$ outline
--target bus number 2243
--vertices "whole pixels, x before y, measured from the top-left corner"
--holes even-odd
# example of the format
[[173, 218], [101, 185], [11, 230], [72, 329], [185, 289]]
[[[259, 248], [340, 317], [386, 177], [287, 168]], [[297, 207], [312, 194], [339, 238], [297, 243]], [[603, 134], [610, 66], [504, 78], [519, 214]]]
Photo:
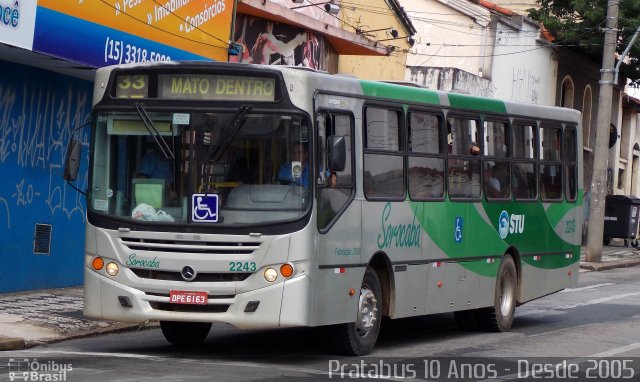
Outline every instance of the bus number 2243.
[[254, 262], [229, 262], [229, 271], [232, 272], [250, 271], [251, 272], [256, 271], [256, 263]]

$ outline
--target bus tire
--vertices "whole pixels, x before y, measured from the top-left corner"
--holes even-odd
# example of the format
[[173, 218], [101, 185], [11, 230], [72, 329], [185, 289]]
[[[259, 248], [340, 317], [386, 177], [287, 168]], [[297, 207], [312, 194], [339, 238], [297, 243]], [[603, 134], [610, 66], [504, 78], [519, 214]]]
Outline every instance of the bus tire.
[[480, 327], [486, 330], [501, 332], [509, 331], [513, 323], [515, 311], [517, 290], [517, 273], [515, 263], [511, 256], [508, 255], [503, 257], [497, 274], [494, 296], [494, 306], [477, 310], [476, 320]]
[[175, 346], [186, 347], [195, 346], [200, 344], [205, 340], [208, 335], [212, 325], [211, 323], [189, 322], [160, 321], [161, 330], [166, 340]]
[[374, 347], [377, 340], [381, 325], [382, 300], [382, 296], [380, 284], [377, 274], [373, 268], [367, 267], [363, 278], [358, 301], [358, 310], [356, 322], [337, 325], [332, 329], [332, 337], [334, 345], [340, 353], [348, 355], [362, 356], [370, 353]]

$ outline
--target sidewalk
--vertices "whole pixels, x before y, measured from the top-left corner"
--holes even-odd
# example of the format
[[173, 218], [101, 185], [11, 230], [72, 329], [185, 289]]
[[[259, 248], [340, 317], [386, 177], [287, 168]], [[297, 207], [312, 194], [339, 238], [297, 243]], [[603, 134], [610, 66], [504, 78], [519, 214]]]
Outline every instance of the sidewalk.
[[[0, 350], [16, 350], [64, 340], [129, 330], [139, 330], [150, 327], [158, 327], [157, 323], [153, 322], [144, 324], [131, 324], [89, 319], [82, 316], [83, 292], [82, 286], [71, 288], [50, 289], [0, 295]], [[607, 270], [617, 268], [640, 266], [640, 250], [630, 247], [624, 247], [621, 241], [614, 241], [611, 245], [603, 247], [602, 263], [590, 263], [585, 261], [585, 251], [583, 247], [580, 267], [582, 272]]]
[[64, 340], [128, 330], [135, 330], [158, 325], [153, 323], [141, 324], [133, 324], [96, 320], [84, 317], [82, 313], [83, 299], [83, 287], [72, 287], [55, 289], [38, 290], [0, 295], [0, 351], [21, 349]]
[[603, 246], [602, 262], [597, 263], [585, 261], [586, 251], [585, 247], [582, 247], [581, 256], [581, 261], [580, 266], [581, 270], [596, 271], [600, 271], [618, 268], [623, 268], [632, 267], [640, 265], [640, 248], [638, 249], [631, 247], [625, 247], [622, 240], [616, 239], [612, 239], [611, 245]]

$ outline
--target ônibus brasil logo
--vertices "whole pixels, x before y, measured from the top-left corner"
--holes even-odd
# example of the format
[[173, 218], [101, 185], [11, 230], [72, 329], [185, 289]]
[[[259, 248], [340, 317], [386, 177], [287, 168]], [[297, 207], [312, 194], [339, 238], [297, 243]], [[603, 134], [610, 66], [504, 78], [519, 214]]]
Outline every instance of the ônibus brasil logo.
[[504, 239], [506, 238], [508, 234], [523, 233], [524, 229], [525, 215], [512, 214], [511, 217], [504, 209], [500, 214], [499, 218], [498, 227], [498, 231], [501, 238]]

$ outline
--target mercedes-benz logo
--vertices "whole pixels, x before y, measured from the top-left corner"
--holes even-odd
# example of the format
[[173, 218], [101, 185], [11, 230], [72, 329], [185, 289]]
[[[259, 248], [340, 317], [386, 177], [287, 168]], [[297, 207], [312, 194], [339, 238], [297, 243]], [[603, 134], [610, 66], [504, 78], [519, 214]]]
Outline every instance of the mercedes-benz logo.
[[182, 268], [181, 273], [182, 278], [186, 281], [192, 281], [196, 278], [197, 274], [197, 272], [190, 266], [186, 266]]

